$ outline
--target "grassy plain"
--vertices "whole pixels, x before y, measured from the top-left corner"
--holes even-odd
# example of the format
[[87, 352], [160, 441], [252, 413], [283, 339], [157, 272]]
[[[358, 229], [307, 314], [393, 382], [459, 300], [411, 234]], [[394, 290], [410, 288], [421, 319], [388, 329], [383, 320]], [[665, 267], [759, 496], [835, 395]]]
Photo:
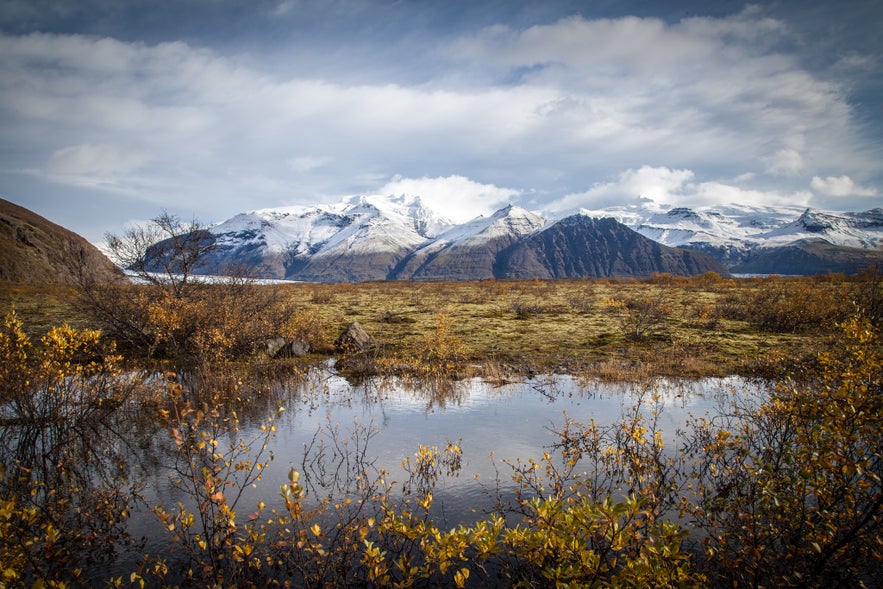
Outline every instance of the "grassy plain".
[[[461, 341], [469, 362], [492, 370], [495, 365], [507, 371], [556, 371], [618, 379], [649, 374], [687, 376], [753, 373], [775, 369], [776, 359], [813, 356], [833, 331], [833, 322], [825, 321], [785, 331], [760, 328], [748, 318], [737, 318], [727, 306], [749, 305], [753, 294], [768, 286], [768, 282], [710, 278], [684, 279], [660, 277], [646, 281], [626, 280], [489, 281], [475, 282], [414, 283], [393, 282], [340, 285], [286, 285], [284, 291], [335, 333], [350, 321], [358, 321], [380, 342], [400, 353], [417, 346], [435, 330], [440, 316], [451, 321], [448, 335]], [[849, 283], [803, 279], [788, 283], [819, 290], [832, 304], [850, 292]]]
[[[441, 355], [453, 354], [459, 374], [490, 374], [553, 371], [610, 379], [637, 378], [648, 374], [693, 377], [730, 374], [769, 375], [813, 357], [832, 343], [837, 324], [859, 305], [877, 304], [879, 277], [847, 278], [836, 276], [805, 278], [730, 279], [712, 274], [689, 279], [660, 275], [644, 280], [597, 280], [434, 282], [380, 282], [345, 284], [286, 284], [254, 288], [276, 289], [315, 351], [331, 353], [333, 340], [349, 322], [358, 321], [379, 343], [377, 355], [400, 367], [411, 351], [425, 349], [434, 342]], [[34, 335], [66, 321], [79, 326], [89, 325], [88, 317], [75, 303], [75, 292], [63, 287], [4, 284], [0, 287], [0, 304], [5, 312], [13, 306]]]

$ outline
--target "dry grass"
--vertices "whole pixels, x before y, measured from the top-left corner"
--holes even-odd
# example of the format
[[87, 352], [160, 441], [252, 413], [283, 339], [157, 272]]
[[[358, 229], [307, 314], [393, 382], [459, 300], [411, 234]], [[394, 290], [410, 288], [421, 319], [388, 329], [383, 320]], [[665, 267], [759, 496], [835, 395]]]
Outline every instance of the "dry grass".
[[0, 311], [4, 316], [14, 308], [18, 316], [22, 320], [26, 333], [35, 340], [49, 331], [52, 327], [61, 325], [66, 322], [76, 327], [86, 327], [89, 323], [89, 317], [74, 305], [76, 293], [73, 287], [58, 285], [34, 284], [23, 284], [0, 281]]
[[[283, 301], [304, 317], [311, 317], [313, 331], [329, 340], [320, 349], [330, 349], [332, 340], [350, 322], [359, 321], [380, 345], [380, 353], [399, 368], [415, 361], [415, 350], [426, 350], [427, 340], [438, 329], [440, 316], [450, 323], [442, 344], [458, 347], [448, 355], [459, 360], [458, 374], [486, 373], [497, 379], [508, 373], [555, 371], [618, 380], [649, 375], [700, 376], [772, 372], [787, 359], [805, 358], [827, 345], [837, 313], [832, 301], [840, 301], [844, 315], [852, 304], [849, 293], [856, 292], [856, 278], [733, 280], [711, 275], [688, 279], [661, 275], [647, 280], [599, 280], [435, 282], [382, 282], [347, 284], [292, 284], [280, 286]], [[82, 315], [70, 305], [70, 292], [54, 289], [6, 284], [0, 292], [0, 303], [6, 311], [13, 303], [26, 324], [42, 328], [65, 321], [83, 322]], [[788, 312], [788, 293], [793, 293], [801, 315], [800, 329], [781, 330], [753, 319], [751, 305], [775, 295], [779, 312]], [[814, 323], [811, 303], [824, 300], [818, 311], [825, 319]], [[437, 349], [422, 358], [446, 357], [447, 350]], [[647, 326], [635, 331], [636, 323], [647, 320]], [[414, 372], [428, 372], [425, 365]]]
[[[551, 371], [589, 374], [613, 379], [646, 375], [701, 376], [770, 371], [772, 359], [803, 356], [811, 350], [816, 350], [830, 327], [827, 322], [809, 330], [780, 332], [761, 329], [748, 318], [732, 319], [721, 308], [738, 300], [750, 305], [765, 288], [782, 289], [778, 279], [744, 281], [711, 277], [691, 279], [656, 277], [645, 281], [627, 280], [489, 281], [469, 282], [390, 282], [330, 285], [285, 285], [284, 295], [308, 307], [333, 334], [352, 321], [359, 321], [391, 354], [406, 355], [408, 351], [420, 346], [426, 334], [434, 332], [440, 314], [451, 319], [450, 334], [463, 343], [468, 365], [493, 366], [489, 373]], [[652, 326], [635, 337], [635, 314], [650, 313]], [[828, 288], [847, 290], [854, 287], [844, 280]], [[636, 300], [650, 301], [650, 307], [633, 304]], [[814, 279], [806, 278], [806, 283], [815, 286]]]

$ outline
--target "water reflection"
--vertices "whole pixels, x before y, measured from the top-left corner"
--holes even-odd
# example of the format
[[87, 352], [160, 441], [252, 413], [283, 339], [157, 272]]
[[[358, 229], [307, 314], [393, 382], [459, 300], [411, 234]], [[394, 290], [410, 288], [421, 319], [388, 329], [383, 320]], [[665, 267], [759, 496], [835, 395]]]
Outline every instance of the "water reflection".
[[505, 493], [514, 488], [507, 463], [540, 457], [558, 442], [559, 431], [566, 418], [583, 423], [613, 423], [640, 400], [647, 411], [657, 411], [656, 423], [667, 441], [674, 441], [678, 428], [683, 429], [690, 416], [707, 414], [736, 391], [757, 390], [756, 386], [738, 378], [693, 381], [661, 380], [640, 385], [628, 384], [586, 383], [565, 375], [543, 375], [500, 386], [477, 379], [448, 383], [447, 388], [420, 386], [394, 379], [366, 381], [354, 386], [328, 368], [310, 373], [293, 392], [271, 447], [276, 457], [262, 482], [264, 497], [278, 486], [291, 466], [303, 469], [317, 498], [329, 493], [353, 491], [344, 481], [358, 471], [350, 464], [340, 465], [344, 451], [359, 451], [359, 465], [371, 473], [387, 472], [388, 479], [402, 483], [409, 476], [402, 468], [402, 460], [415, 452], [420, 445], [443, 447], [448, 441], [457, 441], [463, 452], [460, 474], [440, 482], [435, 496], [450, 524], [467, 523], [474, 518], [473, 510], [488, 511], [498, 502], [501, 491]]
[[[101, 458], [79, 471], [81, 489], [129, 489], [135, 482], [142, 501], [134, 505], [126, 528], [130, 537], [144, 541], [117, 551], [115, 565], [92, 572], [95, 581], [131, 571], [144, 552], [170, 558], [170, 535], [151, 510], [157, 506], [197, 508], [193, 498], [171, 483], [180, 448], [171, 432], [176, 428], [174, 413], [184, 407], [216, 411], [221, 421], [235, 414], [239, 431], [218, 432], [221, 443], [230, 446], [241, 440], [261, 439], [267, 418], [284, 406], [267, 449], [275, 458], [263, 470], [260, 482], [242, 490], [241, 513], [249, 513], [261, 501], [268, 510], [284, 508], [279, 492], [292, 468], [299, 470], [311, 504], [361, 496], [381, 478], [403, 497], [408, 493], [413, 472], [402, 463], [422, 446], [444, 448], [450, 442], [462, 450], [457, 470], [435, 481], [432, 515], [442, 527], [470, 524], [482, 515], [511, 505], [519, 489], [511, 479], [518, 467], [555, 449], [565, 423], [614, 423], [637, 404], [651, 414], [666, 441], [673, 441], [690, 416], [717, 412], [733, 395], [760, 392], [762, 386], [737, 378], [692, 381], [660, 380], [638, 385], [585, 382], [566, 375], [541, 375], [515, 382], [493, 383], [478, 379], [414, 382], [391, 377], [349, 382], [330, 363], [305, 372], [224, 370], [205, 373], [143, 375], [139, 383], [158, 392], [139, 399], [125, 397], [126, 405], [95, 414], [96, 419], [64, 422], [69, 429], [53, 433], [49, 423], [34, 431], [9, 423], [3, 431], [0, 463], [34, 464], [61, 441], [76, 438], [90, 446], [67, 445], [74, 454], [88, 451]], [[44, 490], [63, 484], [46, 471]]]

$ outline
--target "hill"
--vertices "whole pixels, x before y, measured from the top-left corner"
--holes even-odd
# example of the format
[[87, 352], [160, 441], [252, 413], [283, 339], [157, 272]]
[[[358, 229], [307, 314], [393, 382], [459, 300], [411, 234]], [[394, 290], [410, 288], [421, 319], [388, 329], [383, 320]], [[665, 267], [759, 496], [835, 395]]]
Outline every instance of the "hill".
[[119, 269], [98, 249], [82, 237], [60, 226], [25, 208], [0, 198], [0, 281], [74, 284], [81, 278], [102, 282], [111, 280], [122, 275]]

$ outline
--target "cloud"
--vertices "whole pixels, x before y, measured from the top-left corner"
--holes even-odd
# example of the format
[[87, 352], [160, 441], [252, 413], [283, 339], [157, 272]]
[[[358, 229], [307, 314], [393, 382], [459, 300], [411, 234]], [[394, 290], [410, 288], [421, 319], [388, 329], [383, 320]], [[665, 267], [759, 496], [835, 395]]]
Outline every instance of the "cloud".
[[306, 173], [326, 166], [334, 162], [334, 158], [327, 156], [299, 156], [289, 159], [288, 163], [293, 170], [300, 173]]
[[799, 174], [804, 168], [805, 164], [803, 158], [798, 151], [791, 149], [779, 149], [772, 157], [766, 158], [767, 165], [766, 171], [771, 174], [776, 175], [793, 176]]
[[481, 215], [487, 215], [504, 206], [520, 193], [516, 190], [477, 182], [461, 176], [454, 175], [446, 177], [395, 178], [376, 191], [382, 195], [402, 195], [419, 196], [428, 207], [441, 213], [454, 222], [464, 222]]
[[[653, 18], [588, 19], [573, 17], [519, 31], [505, 26], [489, 27], [476, 36], [458, 41], [449, 51], [464, 62], [484, 64], [498, 79], [511, 79], [514, 71], [519, 84], [558, 89], [560, 96], [540, 111], [548, 128], [560, 121], [567, 137], [584, 137], [583, 145], [604, 140], [604, 157], [626, 165], [629, 154], [647, 162], [652, 154], [666, 153], [669, 165], [712, 164], [733, 174], [751, 170], [785, 175], [822, 165], [851, 165], [840, 149], [856, 145], [855, 129], [841, 87], [815, 77], [800, 65], [797, 57], [777, 48], [792, 36], [785, 22], [764, 16], [759, 8], [753, 7], [726, 19], [693, 18], [672, 24]], [[864, 154], [858, 167], [874, 165]], [[764, 161], [769, 170], [757, 168]], [[793, 146], [804, 146], [799, 154]]]
[[569, 194], [547, 209], [551, 213], [557, 215], [569, 214], [578, 209], [596, 210], [613, 207], [627, 208], [632, 207], [655, 207], [662, 211], [674, 206], [685, 206], [702, 207], [731, 204], [738, 204], [758, 206], [808, 206], [813, 196], [809, 191], [781, 191], [752, 189], [716, 181], [694, 182], [695, 173], [691, 170], [646, 166], [636, 169], [629, 169], [620, 173], [614, 181], [595, 184], [583, 192]]
[[629, 206], [644, 205], [648, 203], [665, 204], [672, 202], [675, 196], [681, 194], [684, 187], [695, 175], [692, 171], [684, 169], [677, 170], [664, 167], [654, 167], [646, 165], [638, 169], [629, 169], [619, 174], [615, 181], [596, 183], [584, 192], [568, 194], [547, 209], [559, 213], [568, 213], [577, 208], [598, 209], [616, 206]]
[[[726, 18], [691, 18], [677, 22], [635, 17], [592, 19], [576, 16], [524, 28], [499, 25], [457, 36], [450, 43], [404, 54], [414, 46], [391, 44], [376, 54], [386, 61], [363, 77], [345, 65], [309, 70], [310, 52], [300, 48], [281, 60], [264, 60], [262, 55], [224, 53], [178, 41], [154, 44], [88, 36], [56, 34], [0, 35], [0, 151], [9, 155], [4, 169], [39, 170], [51, 182], [116, 189], [123, 184], [139, 199], [167, 206], [170, 200], [210, 222], [252, 208], [336, 200], [342, 195], [372, 191], [397, 174], [404, 178], [387, 183], [389, 192], [427, 190], [427, 200], [464, 215], [483, 214], [510, 200], [531, 199], [531, 209], [627, 202], [717, 199], [716, 193], [739, 198], [803, 199], [811, 176], [872, 178], [879, 173], [878, 151], [856, 128], [845, 87], [812, 75], [793, 51], [788, 24], [751, 8]], [[292, 2], [275, 2], [271, 7], [301, 9]], [[401, 76], [384, 78], [382, 72], [406, 70]], [[346, 64], [346, 43], [336, 61]]]
[[831, 176], [824, 178], [818, 176], [814, 176], [811, 181], [811, 185], [812, 189], [824, 195], [837, 197], [856, 196], [864, 197], [875, 196], [879, 193], [873, 188], [863, 187], [855, 184], [853, 180], [847, 175], [837, 177]]
[[152, 157], [146, 151], [136, 146], [125, 146], [84, 144], [66, 147], [55, 151], [45, 165], [45, 169], [48, 174], [55, 176], [76, 176], [95, 175], [108, 176], [126, 174], [140, 167], [149, 161]]

